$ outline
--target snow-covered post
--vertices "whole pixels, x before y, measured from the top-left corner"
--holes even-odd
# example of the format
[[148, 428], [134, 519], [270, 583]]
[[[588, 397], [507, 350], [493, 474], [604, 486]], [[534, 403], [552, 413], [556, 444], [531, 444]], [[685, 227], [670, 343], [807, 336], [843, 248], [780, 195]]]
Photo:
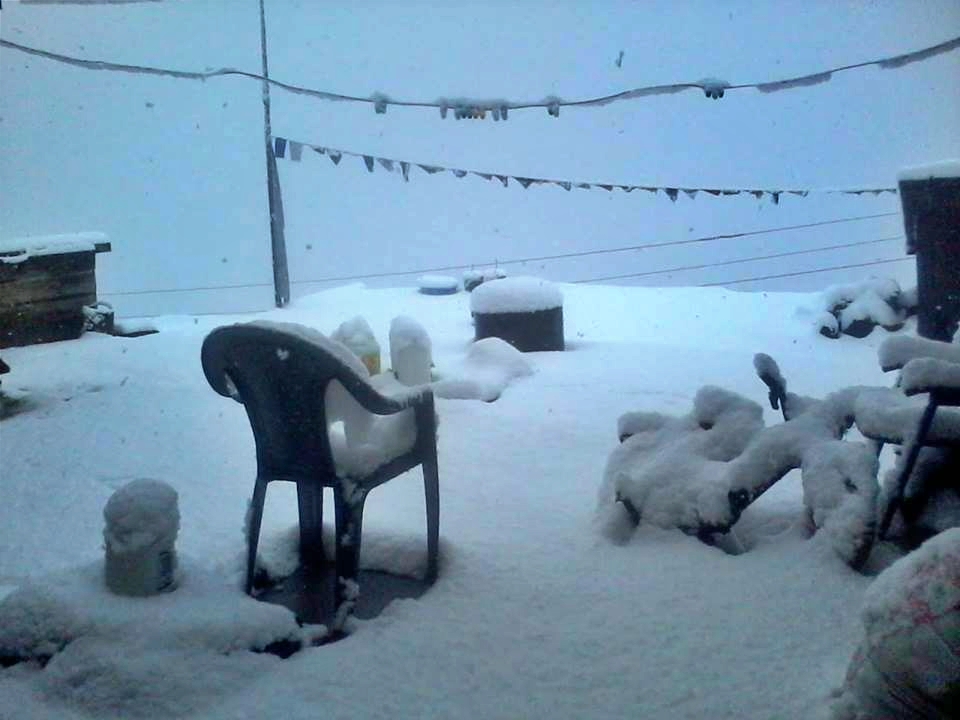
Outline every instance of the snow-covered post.
[[391, 322], [389, 337], [391, 367], [400, 383], [409, 386], [431, 383], [431, 368], [432, 362], [431, 341], [425, 329], [415, 320], [406, 316], [398, 316]]
[[133, 480], [112, 494], [103, 511], [105, 522], [104, 534], [106, 559], [105, 578], [108, 588], [117, 595], [145, 596], [175, 589], [176, 552], [174, 546], [179, 527], [178, 495], [174, 489], [164, 482], [148, 479]]
[[960, 273], [956, 272], [960, 264], [960, 160], [906, 169], [898, 176], [907, 242], [907, 253], [916, 255], [918, 290], [918, 332], [922, 337], [950, 342], [960, 320]]

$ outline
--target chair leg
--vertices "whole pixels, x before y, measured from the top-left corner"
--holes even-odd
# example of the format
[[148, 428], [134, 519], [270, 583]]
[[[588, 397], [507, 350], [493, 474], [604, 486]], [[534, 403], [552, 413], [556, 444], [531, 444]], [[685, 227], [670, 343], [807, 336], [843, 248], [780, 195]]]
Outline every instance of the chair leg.
[[325, 563], [322, 536], [323, 500], [323, 488], [316, 484], [310, 484], [297, 482], [297, 486], [301, 564], [306, 566]]
[[907, 455], [904, 461], [901, 472], [888, 499], [877, 530], [877, 538], [882, 541], [885, 537], [896, 511], [903, 501], [903, 496], [927, 434], [932, 424], [938, 405], [932, 396], [921, 417], [915, 438], [907, 449]]
[[339, 629], [352, 611], [358, 597], [358, 588], [357, 581], [361, 548], [362, 520], [366, 491], [354, 489], [346, 493], [339, 483], [334, 489], [336, 512], [336, 593], [335, 601], [336, 613], [335, 625]]
[[436, 447], [434, 444], [427, 452], [424, 458], [422, 468], [423, 472], [426, 510], [427, 534], [427, 567], [425, 577], [426, 582], [432, 584], [436, 579], [438, 572], [439, 534], [439, 479]]
[[267, 479], [257, 476], [254, 491], [249, 510], [247, 533], [247, 565], [245, 585], [246, 594], [252, 594], [258, 543], [261, 526], [265, 500], [265, 494], [267, 483]]

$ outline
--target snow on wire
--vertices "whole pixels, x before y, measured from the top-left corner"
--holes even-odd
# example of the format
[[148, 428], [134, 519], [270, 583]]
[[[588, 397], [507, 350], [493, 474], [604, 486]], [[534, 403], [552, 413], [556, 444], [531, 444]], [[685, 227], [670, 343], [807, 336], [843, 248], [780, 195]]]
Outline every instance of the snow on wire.
[[411, 167], [417, 167], [427, 174], [450, 173], [457, 178], [473, 175], [489, 181], [495, 179], [507, 188], [512, 180], [526, 189], [533, 185], [556, 185], [568, 191], [574, 189], [601, 189], [612, 193], [616, 188], [626, 193], [642, 190], [655, 194], [662, 192], [675, 202], [681, 193], [692, 199], [701, 192], [716, 196], [726, 196], [750, 194], [759, 199], [766, 195], [775, 204], [779, 204], [780, 196], [787, 194], [805, 198], [810, 193], [856, 195], [889, 193], [897, 194], [897, 187], [833, 189], [731, 188], [645, 185], [593, 182], [529, 177], [454, 168], [427, 163], [374, 156], [369, 154], [310, 144], [274, 136], [274, 152], [277, 158], [289, 157], [294, 162], [301, 161], [304, 147], [320, 155], [326, 155], [337, 166], [344, 157], [362, 158], [366, 169], [372, 173], [378, 164], [389, 173], [400, 173], [405, 181], [409, 181]]
[[611, 103], [659, 95], [673, 94], [692, 89], [701, 90], [707, 98], [718, 99], [733, 90], [754, 89], [762, 93], [770, 93], [828, 83], [836, 73], [873, 66], [883, 69], [896, 69], [915, 62], [919, 62], [960, 48], [960, 36], [937, 44], [907, 53], [837, 67], [779, 80], [734, 84], [715, 78], [705, 78], [697, 81], [643, 86], [599, 97], [568, 101], [551, 95], [539, 101], [508, 101], [501, 99], [441, 98], [433, 102], [394, 99], [383, 93], [376, 92], [366, 97], [324, 91], [286, 83], [257, 74], [233, 68], [223, 68], [201, 72], [124, 64], [73, 57], [0, 39], [0, 46], [52, 60], [88, 69], [165, 76], [183, 79], [204, 80], [216, 77], [235, 75], [266, 82], [277, 88], [322, 100], [372, 104], [377, 114], [384, 114], [389, 106], [439, 109], [442, 119], [452, 110], [455, 119], [484, 119], [489, 114], [494, 121], [506, 120], [510, 111], [545, 107], [550, 116], [559, 117], [561, 107], [600, 107]]

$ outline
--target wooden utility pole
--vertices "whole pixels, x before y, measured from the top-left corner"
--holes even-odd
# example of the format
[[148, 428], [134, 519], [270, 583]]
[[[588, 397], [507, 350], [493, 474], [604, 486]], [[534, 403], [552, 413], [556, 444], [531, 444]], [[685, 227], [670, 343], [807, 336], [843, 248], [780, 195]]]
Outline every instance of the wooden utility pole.
[[268, 66], [264, 0], [259, 0], [263, 85], [262, 93], [264, 112], [264, 129], [268, 199], [275, 297], [276, 307], [283, 307], [290, 301], [290, 284], [285, 243], [283, 207], [272, 135], [270, 104], [270, 85], [268, 81]]

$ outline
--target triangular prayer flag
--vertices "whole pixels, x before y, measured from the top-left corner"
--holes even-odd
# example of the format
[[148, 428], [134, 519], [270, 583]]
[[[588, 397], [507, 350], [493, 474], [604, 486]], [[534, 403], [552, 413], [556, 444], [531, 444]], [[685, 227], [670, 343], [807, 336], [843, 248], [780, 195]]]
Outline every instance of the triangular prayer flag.
[[764, 192], [761, 190], [752, 190], [750, 191], [749, 191], [755, 198], [760, 199], [763, 197]]
[[572, 183], [568, 181], [555, 181], [557, 185], [558, 185], [567, 191], [570, 191], [572, 187]]
[[432, 175], [443, 171], [445, 168], [435, 166], [431, 166], [422, 164], [417, 165], [424, 171]]
[[721, 195], [723, 191], [718, 189], [703, 189], [703, 191], [708, 193], [714, 196], [719, 196]]
[[698, 191], [697, 189], [684, 189], [683, 192], [691, 199], [695, 199], [696, 196]]
[[377, 162], [389, 172], [393, 172], [394, 168], [393, 161], [389, 159], [383, 158], [377, 158]]
[[508, 176], [502, 175], [497, 175], [496, 178], [502, 183], [504, 187], [508, 187]]
[[528, 189], [530, 185], [537, 181], [533, 180], [535, 179], [527, 178], [516, 177], [514, 178], [524, 189]]
[[374, 169], [374, 159], [372, 156], [364, 155], [363, 159], [368, 171], [372, 173]]
[[400, 161], [402, 175], [405, 181], [409, 182], [409, 170], [410, 166], [409, 162], [404, 161]]
[[626, 193], [629, 193], [638, 188], [635, 187], [637, 186], [621, 185], [620, 188], [622, 190]]
[[326, 152], [326, 148], [318, 146], [311, 146], [314, 151], [319, 154], [324, 155]]
[[613, 192], [614, 186], [609, 184], [598, 184], [597, 187], [599, 187], [609, 192]]
[[474, 174], [484, 179], [489, 181], [493, 179], [493, 175], [488, 173], [476, 172], [474, 172]]
[[768, 191], [774, 204], [777, 205], [779, 204], [780, 196], [780, 191]]
[[673, 203], [677, 200], [678, 194], [678, 189], [674, 188], [665, 188], [664, 190]]
[[341, 152], [337, 150], [328, 149], [327, 153], [332, 162], [337, 166], [341, 160], [342, 156]]
[[466, 176], [467, 175], [467, 171], [459, 169], [452, 169], [451, 172], [458, 178], [462, 178]]

